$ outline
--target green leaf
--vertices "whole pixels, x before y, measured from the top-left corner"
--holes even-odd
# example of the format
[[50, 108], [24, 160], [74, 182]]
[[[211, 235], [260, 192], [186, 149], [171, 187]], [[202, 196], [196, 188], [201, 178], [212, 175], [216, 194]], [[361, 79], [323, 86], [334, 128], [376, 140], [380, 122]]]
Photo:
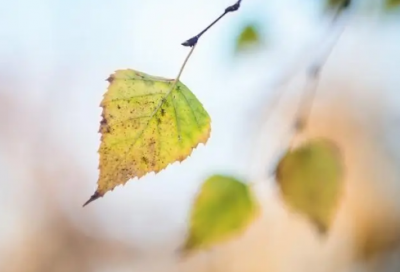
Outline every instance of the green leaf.
[[242, 29], [236, 40], [236, 43], [235, 52], [238, 53], [250, 48], [254, 48], [254, 47], [259, 45], [263, 42], [262, 41], [258, 28], [253, 24], [248, 24], [250, 25], [247, 25], [243, 28]]
[[327, 0], [327, 4], [326, 4], [328, 9], [331, 10], [343, 9], [346, 8], [350, 1], [348, 0]]
[[190, 227], [188, 236], [182, 250], [183, 254], [199, 249], [207, 249], [218, 243], [224, 242], [242, 233], [255, 218], [258, 213], [259, 209], [251, 190], [247, 185], [232, 177], [219, 175], [214, 175], [205, 181], [192, 207], [190, 218]]
[[342, 192], [342, 168], [339, 150], [334, 143], [323, 139], [317, 139], [307, 142], [294, 150], [288, 151], [278, 164], [276, 172], [276, 178], [281, 192], [281, 196], [286, 204], [293, 210], [308, 217], [315, 225], [321, 233], [327, 232], [332, 224]]
[[99, 132], [102, 134], [99, 152], [100, 156], [98, 187], [95, 193], [88, 202], [92, 201], [102, 196], [107, 192], [135, 177], [139, 178], [148, 173], [153, 171], [157, 173], [175, 161], [182, 161], [189, 156], [194, 148], [200, 143], [206, 144], [210, 134], [210, 117], [201, 104], [189, 89], [182, 83], [169, 79], [153, 76], [134, 70], [118, 70], [108, 78], [110, 84], [101, 104], [103, 109]]
[[385, 3], [386, 8], [390, 10], [393, 9], [398, 8], [400, 5], [400, 0], [386, 0]]

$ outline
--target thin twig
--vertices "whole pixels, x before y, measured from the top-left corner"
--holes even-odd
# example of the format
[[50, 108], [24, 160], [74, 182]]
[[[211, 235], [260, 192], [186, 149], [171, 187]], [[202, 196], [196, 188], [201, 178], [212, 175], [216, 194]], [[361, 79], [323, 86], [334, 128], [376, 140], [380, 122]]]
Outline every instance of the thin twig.
[[[301, 66], [297, 65], [283, 75], [280, 76], [271, 86], [272, 89], [277, 89], [282, 88], [296, 75], [298, 71]], [[274, 108], [278, 107], [284, 93], [283, 90], [275, 93], [268, 103], [268, 106], [264, 107], [268, 110], [263, 114], [266, 116], [265, 123], [268, 123], [271, 116], [274, 111]], [[338, 18], [341, 12], [347, 8], [348, 8], [351, 2], [350, 0], [345, 1], [347, 2], [343, 2], [341, 7], [339, 7], [337, 11], [333, 17], [331, 24], [331, 26], [335, 26]], [[309, 70], [309, 74], [311, 74], [310, 79], [312, 74], [316, 72], [319, 73], [320, 68], [326, 60], [322, 61], [319, 61], [320, 65], [318, 65], [315, 63], [311, 66]], [[304, 49], [305, 52], [309, 52], [309, 46]], [[323, 37], [322, 43], [325, 41], [326, 37]], [[307, 82], [308, 86], [310, 84], [309, 79]], [[329, 50], [332, 50], [334, 46], [332, 43], [332, 48]], [[309, 87], [304, 89], [310, 89]], [[328, 54], [326, 58], [330, 55]]]
[[[291, 139], [289, 144], [289, 148], [293, 146], [293, 142], [297, 133], [299, 132], [299, 128], [304, 128], [305, 124], [309, 117], [312, 105], [315, 95], [318, 81], [320, 73], [322, 68], [325, 64], [331, 53], [334, 47], [338, 41], [347, 23], [345, 23], [342, 29], [336, 39], [331, 43], [328, 51], [321, 60], [316, 61], [308, 70], [308, 79], [305, 88], [305, 92], [304, 97], [301, 103], [302, 104], [298, 110], [297, 119], [295, 122], [295, 135]], [[272, 108], [276, 108], [282, 97], [284, 92], [282, 91], [277, 93], [273, 99], [273, 103], [269, 103], [271, 107], [270, 106], [267, 114], [266, 115], [267, 121], [268, 123], [272, 113]], [[332, 19], [331, 24], [332, 27], [336, 27], [337, 21], [340, 15], [344, 10], [350, 6], [350, 1], [348, 0], [336, 11]], [[292, 71], [284, 76], [273, 85], [276, 87], [281, 87], [289, 81], [295, 73], [297, 69], [292, 69]], [[274, 175], [274, 170], [268, 172], [268, 175]], [[286, 151], [283, 151], [278, 157], [283, 156]], [[321, 41], [324, 42], [326, 37]]]
[[198, 41], [203, 34], [207, 31], [228, 13], [233, 12], [239, 10], [242, 0], [238, 0], [235, 4], [230, 6], [226, 8], [223, 14], [221, 15], [216, 19], [208, 26], [205, 29], [195, 36], [182, 43], [183, 46], [187, 46], [192, 47], [197, 44]]
[[[308, 76], [303, 97], [300, 103], [295, 123], [295, 128], [296, 132], [300, 132], [306, 127], [311, 111], [312, 107], [316, 94], [318, 85], [320, 78], [321, 71], [325, 65], [333, 50], [340, 38], [343, 33], [347, 23], [344, 23], [337, 36], [330, 45], [327, 51], [324, 55], [321, 60], [316, 61], [309, 69], [307, 75]], [[333, 18], [332, 23], [332, 27], [335, 27], [339, 18], [342, 13], [343, 7], [339, 7]]]

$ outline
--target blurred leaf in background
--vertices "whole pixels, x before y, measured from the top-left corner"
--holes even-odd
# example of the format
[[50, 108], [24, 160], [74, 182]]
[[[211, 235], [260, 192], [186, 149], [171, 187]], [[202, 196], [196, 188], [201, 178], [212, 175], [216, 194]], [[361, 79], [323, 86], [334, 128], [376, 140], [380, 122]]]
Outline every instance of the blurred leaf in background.
[[183, 254], [189, 253], [194, 250], [201, 249], [207, 249], [218, 243], [224, 242], [238, 235], [245, 230], [258, 214], [259, 208], [249, 186], [238, 180], [232, 177], [219, 175], [214, 175], [207, 179], [202, 186], [198, 195], [192, 207], [190, 218], [190, 227], [188, 236], [182, 249]]
[[241, 53], [248, 50], [253, 50], [258, 48], [264, 45], [262, 34], [261, 34], [259, 26], [255, 23], [246, 23], [240, 30], [237, 36], [235, 43], [235, 54]]
[[350, 5], [351, 4], [351, 0], [327, 0], [326, 5], [326, 9], [330, 11], [336, 11], [338, 9], [344, 9]]
[[321, 233], [326, 233], [329, 229], [332, 223], [342, 191], [342, 174], [341, 159], [339, 155], [338, 148], [331, 142], [324, 139], [315, 139], [309, 141], [294, 149], [287, 152], [283, 158], [279, 162], [276, 172], [276, 177], [281, 193], [282, 198], [287, 205], [296, 211], [308, 217]]
[[349, 0], [328, 0], [328, 6], [333, 7], [331, 8], [336, 8], [341, 6]]
[[360, 260], [371, 260], [381, 255], [389, 252], [399, 247], [400, 241], [400, 230], [399, 228], [400, 222], [396, 214], [380, 209], [379, 212], [372, 209], [370, 218], [358, 218], [359, 220], [356, 225], [355, 243], [356, 257]]
[[398, 8], [400, 5], [400, 0], [386, 0], [385, 4], [386, 8], [390, 10], [393, 9]]
[[99, 152], [100, 156], [98, 187], [95, 193], [85, 205], [102, 196], [108, 191], [112, 190], [117, 186], [126, 183], [129, 179], [142, 176], [153, 171], [157, 173], [175, 161], [183, 161], [199, 143], [206, 143], [210, 134], [210, 117], [201, 104], [189, 89], [183, 84], [174, 80], [157, 77], [133, 70], [119, 70], [109, 77], [110, 84], [101, 104], [103, 108], [102, 119], [99, 130], [102, 134]]

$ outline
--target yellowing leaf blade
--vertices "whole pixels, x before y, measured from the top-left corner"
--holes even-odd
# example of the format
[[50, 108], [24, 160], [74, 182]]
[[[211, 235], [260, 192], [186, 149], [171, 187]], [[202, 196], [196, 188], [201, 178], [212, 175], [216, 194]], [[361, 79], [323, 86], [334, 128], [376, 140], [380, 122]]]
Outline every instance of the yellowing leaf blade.
[[150, 172], [159, 172], [175, 161], [182, 161], [189, 156], [194, 148], [200, 143], [206, 143], [210, 134], [210, 117], [198, 100], [184, 84], [160, 77], [156, 77], [133, 70], [117, 70], [108, 80], [110, 84], [101, 104], [103, 109], [99, 132], [102, 134], [99, 151], [100, 157], [99, 168], [100, 172], [97, 190], [88, 203], [102, 196], [108, 191], [113, 190], [116, 186], [124, 184], [131, 178], [139, 178]]

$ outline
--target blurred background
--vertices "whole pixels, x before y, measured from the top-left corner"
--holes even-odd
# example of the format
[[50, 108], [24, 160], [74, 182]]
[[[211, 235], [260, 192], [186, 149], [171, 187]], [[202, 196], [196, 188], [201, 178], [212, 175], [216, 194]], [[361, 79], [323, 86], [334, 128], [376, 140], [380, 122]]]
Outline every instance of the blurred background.
[[[207, 145], [198, 147], [182, 164], [175, 163], [157, 175], [151, 174], [120, 187], [83, 209], [82, 205], [96, 189], [99, 142], [100, 102], [107, 87], [106, 78], [116, 69], [133, 68], [150, 74], [174, 78], [189, 49], [179, 44], [196, 34], [220, 14], [233, 0], [146, 0], [87, 0], [83, 1], [37, 0], [0, 1], [0, 272], [117, 272], [272, 271], [276, 272], [307, 271], [323, 272], [328, 271], [400, 271], [400, 143], [400, 76], [400, 10], [395, 6], [389, 10], [383, 0], [355, 0], [346, 19], [338, 23], [344, 30], [323, 70], [306, 137], [327, 136], [338, 143], [344, 154], [346, 169], [346, 193], [330, 235], [324, 239], [318, 236], [308, 222], [287, 210], [278, 197], [270, 174], [280, 153], [288, 145], [294, 112], [307, 77], [305, 72], [324, 49], [326, 41], [339, 30], [330, 26], [332, 14], [326, 11], [326, 2], [321, 0], [243, 0], [240, 11], [228, 15], [202, 38], [181, 78], [202, 102], [212, 119], [212, 133]], [[252, 182], [264, 209], [263, 215], [241, 236], [208, 252], [202, 252], [181, 261], [174, 252], [185, 240], [190, 205], [203, 180], [213, 173], [228, 173]]]

